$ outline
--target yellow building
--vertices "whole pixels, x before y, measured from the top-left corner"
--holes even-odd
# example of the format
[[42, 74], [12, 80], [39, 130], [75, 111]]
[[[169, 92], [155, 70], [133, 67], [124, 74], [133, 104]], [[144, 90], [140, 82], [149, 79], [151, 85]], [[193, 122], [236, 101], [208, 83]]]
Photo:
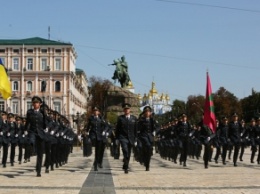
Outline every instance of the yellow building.
[[[35, 37], [35, 38], [22, 39], [18, 40], [0, 40], [0, 57], [8, 71], [12, 89], [12, 98], [4, 101], [0, 96], [0, 110], [6, 110], [15, 114], [25, 116], [27, 110], [31, 108], [32, 105], [31, 100], [34, 95], [44, 97], [45, 101], [48, 106], [64, 115], [71, 117], [77, 113], [82, 113], [86, 112], [86, 107], [88, 95], [88, 84], [86, 74], [81, 69], [76, 69], [76, 62], [77, 54], [72, 44]], [[47, 84], [45, 93], [41, 91], [43, 81], [46, 81]]]

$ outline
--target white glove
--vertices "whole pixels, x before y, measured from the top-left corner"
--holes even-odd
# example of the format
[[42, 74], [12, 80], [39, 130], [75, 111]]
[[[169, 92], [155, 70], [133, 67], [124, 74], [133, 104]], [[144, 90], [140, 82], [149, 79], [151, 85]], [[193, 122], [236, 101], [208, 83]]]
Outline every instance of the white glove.
[[28, 135], [28, 131], [24, 131], [24, 134], [27, 135]]
[[241, 133], [240, 135], [242, 138], [243, 134], [243, 133]]
[[18, 134], [16, 134], [15, 137], [18, 137]]
[[189, 137], [193, 136], [192, 135], [192, 133], [189, 133]]
[[22, 136], [23, 137], [25, 137], [24, 133]]
[[89, 134], [89, 132], [86, 132], [87, 137]]
[[7, 133], [8, 138], [10, 135], [10, 133]]
[[62, 132], [61, 135], [62, 137], [64, 134], [64, 132]]
[[166, 137], [162, 136], [162, 140], [163, 139]]
[[[157, 135], [156, 134], [155, 130], [153, 133], [153, 136]], [[171, 133], [173, 133], [172, 131]]]
[[106, 134], [107, 138], [109, 135], [108, 131]]
[[173, 140], [171, 138], [170, 142], [173, 143]]
[[113, 146], [113, 142], [111, 142], [111, 146]]
[[102, 133], [102, 136], [106, 136], [104, 135], [106, 134], [104, 130]]
[[1, 137], [3, 134], [2, 130], [0, 133]]
[[209, 142], [211, 138], [209, 137], [207, 139]]
[[52, 136], [54, 133], [53, 129], [50, 133]]
[[44, 131], [46, 134], [48, 132], [48, 128], [45, 128]]
[[66, 135], [62, 138], [66, 139]]
[[171, 131], [171, 135], [175, 134], [173, 133], [175, 132]]
[[80, 142], [82, 138], [81, 135], [78, 135], [78, 139]]
[[134, 144], [135, 148], [137, 146], [137, 142], [135, 142]]
[[57, 132], [56, 137], [59, 137], [59, 133], [58, 134]]

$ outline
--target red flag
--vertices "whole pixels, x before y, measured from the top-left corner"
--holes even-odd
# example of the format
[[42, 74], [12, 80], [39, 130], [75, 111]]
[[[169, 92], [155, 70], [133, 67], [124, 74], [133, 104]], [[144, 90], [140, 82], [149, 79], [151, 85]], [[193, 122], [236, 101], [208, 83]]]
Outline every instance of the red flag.
[[204, 109], [204, 116], [203, 123], [211, 129], [214, 134], [216, 130], [216, 119], [214, 111], [214, 107], [212, 91], [211, 86], [210, 78], [208, 72], [207, 73], [207, 80], [206, 93], [206, 97]]

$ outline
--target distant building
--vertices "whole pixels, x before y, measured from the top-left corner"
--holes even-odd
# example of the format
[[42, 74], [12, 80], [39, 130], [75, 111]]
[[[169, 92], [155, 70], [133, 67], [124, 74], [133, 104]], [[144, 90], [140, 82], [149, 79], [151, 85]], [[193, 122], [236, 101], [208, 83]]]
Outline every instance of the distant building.
[[155, 84], [156, 83], [152, 82], [152, 87], [149, 92], [148, 94], [144, 94], [142, 97], [139, 93], [139, 98], [141, 106], [142, 107], [143, 107], [148, 105], [152, 107], [154, 113], [157, 114], [163, 114], [172, 110], [172, 106], [170, 103], [170, 98], [168, 94], [163, 94], [163, 93], [159, 95], [155, 87]]
[[[88, 95], [88, 84], [86, 75], [83, 70], [76, 69], [76, 62], [77, 54], [72, 44], [35, 37], [35, 38], [22, 39], [18, 40], [0, 40], [0, 57], [8, 71], [8, 74], [10, 78], [12, 90], [12, 98], [4, 101], [0, 96], [0, 110], [6, 110], [10, 112], [24, 116], [28, 110], [32, 107], [31, 99], [35, 95], [42, 97], [44, 96], [46, 104], [51, 108], [70, 118], [78, 112], [82, 113], [86, 112], [86, 108]], [[47, 82], [46, 93], [41, 92], [41, 84], [44, 79]]]

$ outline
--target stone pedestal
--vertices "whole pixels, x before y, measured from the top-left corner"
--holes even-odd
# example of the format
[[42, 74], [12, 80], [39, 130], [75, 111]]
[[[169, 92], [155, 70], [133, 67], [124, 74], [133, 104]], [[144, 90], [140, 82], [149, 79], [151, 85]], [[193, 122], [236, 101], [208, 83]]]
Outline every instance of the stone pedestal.
[[108, 90], [106, 101], [106, 114], [108, 117], [112, 115], [115, 117], [120, 115], [123, 114], [122, 104], [124, 103], [128, 103], [131, 104], [131, 114], [132, 114], [138, 117], [141, 111], [140, 110], [139, 100], [137, 95], [131, 92], [126, 89], [112, 85]]

